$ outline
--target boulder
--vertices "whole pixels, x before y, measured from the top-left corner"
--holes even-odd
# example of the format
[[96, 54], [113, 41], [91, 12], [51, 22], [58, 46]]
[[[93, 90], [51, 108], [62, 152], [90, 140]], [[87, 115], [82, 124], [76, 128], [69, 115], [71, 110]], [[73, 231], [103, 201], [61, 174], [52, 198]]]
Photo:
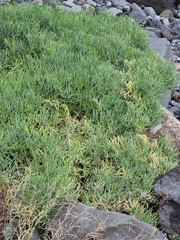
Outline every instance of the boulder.
[[173, 60], [173, 55], [170, 42], [165, 38], [152, 38], [150, 37], [148, 38], [149, 42], [149, 47], [156, 52], [164, 59], [170, 62], [174, 61]]
[[180, 5], [180, 0], [128, 0], [129, 3], [135, 3], [139, 5], [140, 6], [144, 5], [146, 7], [152, 7], [158, 15], [162, 13], [161, 12], [167, 9], [171, 10], [172, 11], [174, 15], [176, 15], [176, 11], [174, 9], [179, 3]]
[[149, 239], [162, 240], [162, 235], [158, 230], [151, 226], [145, 223], [139, 221], [127, 215], [114, 212], [107, 212], [101, 211], [91, 207], [86, 206], [80, 203], [73, 201], [71, 201], [65, 204], [57, 206], [50, 214], [49, 224], [50, 222], [52, 226], [47, 226], [46, 230], [49, 230], [54, 240], [64, 239], [68, 240], [81, 239], [97, 239], [101, 240], [106, 239], [116, 240], [127, 239], [142, 239], [144, 240]]
[[180, 236], [180, 165], [179, 165], [168, 172], [156, 178], [154, 184], [154, 192], [156, 196], [160, 199], [159, 218], [161, 227], [163, 228], [166, 233]]

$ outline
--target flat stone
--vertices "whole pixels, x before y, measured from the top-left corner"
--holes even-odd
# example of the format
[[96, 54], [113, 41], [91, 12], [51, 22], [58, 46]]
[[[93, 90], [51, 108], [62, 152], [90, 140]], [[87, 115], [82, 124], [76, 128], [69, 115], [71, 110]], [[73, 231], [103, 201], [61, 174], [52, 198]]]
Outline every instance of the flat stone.
[[167, 39], [163, 38], [148, 38], [149, 42], [149, 47], [156, 52], [164, 59], [170, 62], [174, 61], [173, 60], [173, 55], [170, 42]]
[[149, 240], [147, 239], [156, 240], [162, 240], [162, 234], [155, 228], [145, 223], [139, 221], [127, 215], [114, 212], [107, 212], [101, 211], [91, 207], [86, 206], [80, 203], [73, 201], [71, 201], [66, 204], [57, 206], [50, 214], [49, 222], [53, 224], [47, 227], [50, 231], [54, 240], [64, 239], [69, 240], [74, 240], [76, 235], [80, 239], [98, 239], [102, 240], [109, 239], [113, 240], [128, 239], [139, 239], [142, 237], [143, 240]]

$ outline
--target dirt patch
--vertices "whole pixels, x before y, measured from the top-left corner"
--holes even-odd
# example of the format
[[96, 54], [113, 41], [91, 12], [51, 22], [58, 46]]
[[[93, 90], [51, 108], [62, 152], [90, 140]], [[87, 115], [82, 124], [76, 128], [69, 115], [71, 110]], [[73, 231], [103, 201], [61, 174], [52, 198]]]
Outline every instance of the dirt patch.
[[158, 139], [163, 136], [166, 136], [167, 140], [169, 140], [177, 149], [180, 156], [180, 121], [175, 118], [172, 113], [165, 108], [162, 107], [163, 110], [165, 114], [161, 122], [162, 126], [157, 132], [153, 133], [149, 132], [145, 134], [151, 139]]

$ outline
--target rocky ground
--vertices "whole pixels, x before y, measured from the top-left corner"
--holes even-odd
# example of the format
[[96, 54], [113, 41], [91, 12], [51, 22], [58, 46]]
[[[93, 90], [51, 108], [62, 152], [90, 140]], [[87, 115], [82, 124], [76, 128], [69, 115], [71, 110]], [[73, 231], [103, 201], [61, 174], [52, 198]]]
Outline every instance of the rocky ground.
[[[77, 12], [82, 10], [84, 8], [90, 9], [91, 12], [94, 13], [99, 10], [102, 10], [110, 12], [116, 16], [131, 16], [133, 20], [137, 21], [145, 30], [147, 33], [150, 47], [155, 51], [159, 53], [163, 58], [172, 63], [177, 71], [180, 71], [180, 17], [180, 1], [169, 1], [157, 0], [152, 1], [146, 0], [132, 0], [127, 1], [123, 0], [67, 0], [58, 5], [60, 9]], [[164, 98], [162, 102], [162, 108], [165, 113], [163, 120], [149, 132], [145, 134], [150, 138], [157, 139], [164, 135], [167, 137], [178, 150], [180, 153], [180, 110], [179, 97], [175, 98], [170, 91], [169, 95]], [[5, 201], [3, 193], [0, 192], [0, 224], [2, 227], [6, 213]], [[33, 0], [35, 1], [27, 0], [16, 0], [20, 3], [37, 3], [42, 6], [45, 2], [53, 5], [58, 3], [53, 0]], [[167, 226], [167, 233], [180, 234], [179, 230], [176, 230], [177, 226], [177, 222], [175, 228], [163, 218], [162, 219], [167, 224], [163, 226], [165, 230]], [[138, 229], [140, 225], [141, 231], [145, 231], [150, 228], [138, 222]], [[28, 239], [35, 240], [40, 239], [39, 235], [36, 230], [33, 236]], [[0, 5], [6, 5], [8, 1], [6, 0], [0, 0]], [[179, 90], [176, 85], [172, 93], [176, 92], [178, 96]], [[157, 235], [154, 239], [162, 239], [158, 232]], [[180, 209], [180, 202], [175, 202], [176, 206]], [[90, 209], [81, 205], [78, 207], [88, 210]], [[117, 218], [121, 221], [123, 217], [118, 215]], [[178, 210], [172, 207], [171, 212]], [[117, 236], [112, 239], [122, 239]], [[111, 234], [112, 229], [111, 227], [108, 234]], [[156, 190], [162, 187], [156, 186]], [[166, 193], [167, 194], [166, 189], [161, 190]], [[9, 239], [8, 237], [4, 236], [4, 239]], [[168, 219], [170, 219], [171, 215], [168, 215]], [[106, 213], [101, 212], [102, 216]], [[147, 235], [151, 232], [151, 230], [147, 230], [149, 231]], [[162, 196], [161, 197], [163, 201], [165, 201]], [[163, 239], [167, 239], [164, 235]], [[158, 191], [156, 191], [158, 197]], [[172, 181], [174, 181], [172, 177]]]

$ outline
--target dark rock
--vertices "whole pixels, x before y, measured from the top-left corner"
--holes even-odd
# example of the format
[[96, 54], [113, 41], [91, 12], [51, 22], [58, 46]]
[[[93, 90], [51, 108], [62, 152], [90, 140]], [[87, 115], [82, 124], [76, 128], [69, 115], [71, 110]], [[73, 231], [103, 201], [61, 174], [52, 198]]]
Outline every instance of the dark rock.
[[180, 236], [180, 204], [178, 204], [172, 201], [161, 201], [161, 210], [159, 214], [159, 219], [163, 228], [165, 232], [171, 235], [176, 235]]
[[[23, 237], [20, 232], [21, 227], [19, 227], [19, 223], [17, 219], [13, 219], [9, 222], [5, 222], [2, 228], [3, 239], [6, 240], [14, 239], [15, 240], [22, 239]], [[33, 229], [31, 232], [26, 235], [27, 239], [30, 240], [40, 240], [40, 237], [38, 232], [37, 229]]]
[[144, 5], [146, 7], [152, 7], [158, 15], [162, 13], [161, 12], [167, 9], [171, 10], [175, 17], [176, 13], [177, 12], [173, 9], [179, 4], [180, 4], [180, 0], [128, 0], [129, 3], [135, 3], [139, 5], [139, 6]]
[[160, 199], [159, 218], [161, 227], [163, 228], [166, 233], [180, 236], [180, 183], [180, 165], [173, 169], [163, 175], [160, 176], [155, 179], [154, 186], [154, 192], [156, 196]]
[[147, 224], [141, 222], [127, 215], [114, 212], [104, 212], [84, 205], [76, 202], [72, 201], [66, 204], [58, 206], [51, 212], [49, 222], [53, 225], [46, 227], [51, 233], [54, 240], [64, 239], [71, 240], [77, 239], [97, 239], [101, 240], [106, 239], [116, 240], [125, 239], [142, 239], [144, 240], [149, 239], [162, 240], [161, 233], [154, 228]]

